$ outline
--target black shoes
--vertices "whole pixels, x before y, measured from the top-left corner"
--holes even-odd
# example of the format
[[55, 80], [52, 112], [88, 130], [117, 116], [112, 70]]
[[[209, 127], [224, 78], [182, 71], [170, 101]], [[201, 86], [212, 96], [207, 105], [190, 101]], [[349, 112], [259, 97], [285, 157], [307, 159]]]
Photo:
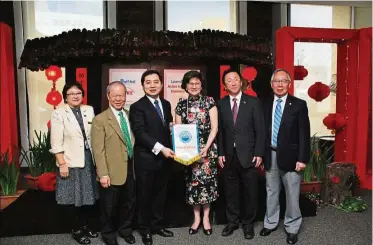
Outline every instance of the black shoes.
[[72, 232], [72, 238], [78, 242], [80, 244], [90, 244], [91, 242], [91, 241], [87, 235], [86, 234], [84, 230], [85, 229], [79, 228], [81, 229], [73, 229]]
[[151, 245], [153, 244], [152, 235], [148, 233], [149, 234], [143, 234], [142, 237], [142, 241], [144, 244], [145, 245]]
[[136, 241], [135, 236], [134, 238], [133, 234], [126, 235], [122, 235], [120, 234], [118, 235], [124, 239], [126, 243], [130, 244], [134, 244]]
[[229, 235], [233, 234], [234, 230], [237, 230], [238, 229], [238, 225], [232, 226], [228, 225], [223, 229], [222, 234], [222, 236], [231, 236]]
[[277, 227], [276, 227], [272, 229], [264, 228], [260, 231], [260, 236], [267, 236], [271, 234], [271, 232], [275, 231], [276, 229], [277, 231]]
[[253, 227], [244, 227], [243, 231], [244, 235], [245, 240], [246, 239], [250, 239], [249, 240], [254, 238], [255, 235]]
[[193, 229], [191, 226], [189, 229], [189, 234], [192, 235], [197, 234], [199, 229], [199, 226], [197, 229]]
[[287, 244], [295, 244], [298, 240], [298, 235], [295, 233], [287, 233], [287, 238], [286, 240]]
[[157, 234], [163, 237], [173, 237], [174, 235], [172, 231], [162, 228], [163, 229], [161, 229], [154, 231], [154, 234]]
[[105, 244], [106, 245], [119, 245], [119, 244], [116, 239], [114, 240], [109, 240], [103, 239], [103, 240]]

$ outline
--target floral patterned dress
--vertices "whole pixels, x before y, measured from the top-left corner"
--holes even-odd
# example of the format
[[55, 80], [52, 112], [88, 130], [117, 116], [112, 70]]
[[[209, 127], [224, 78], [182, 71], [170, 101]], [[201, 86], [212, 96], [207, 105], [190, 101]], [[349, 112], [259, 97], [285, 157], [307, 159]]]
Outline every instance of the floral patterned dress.
[[[185, 176], [186, 184], [186, 202], [191, 205], [206, 204], [213, 202], [218, 198], [217, 173], [217, 164], [218, 160], [217, 147], [216, 143], [213, 143], [210, 148], [206, 157], [186, 168]], [[213, 98], [204, 96], [189, 96], [189, 98], [178, 103], [175, 110], [177, 115], [181, 116], [182, 122], [184, 124], [197, 124], [199, 129], [200, 150], [204, 148], [207, 142], [211, 128], [211, 123], [209, 114], [209, 110], [215, 106], [215, 102]]]

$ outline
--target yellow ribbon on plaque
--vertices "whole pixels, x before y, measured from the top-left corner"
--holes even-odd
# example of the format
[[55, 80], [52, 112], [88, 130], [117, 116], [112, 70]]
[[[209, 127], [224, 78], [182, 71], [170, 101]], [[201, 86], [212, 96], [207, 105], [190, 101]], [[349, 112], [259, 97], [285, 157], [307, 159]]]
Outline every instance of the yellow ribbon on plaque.
[[172, 133], [173, 150], [175, 154], [174, 160], [180, 163], [188, 166], [196, 161], [200, 160], [199, 149], [199, 144], [198, 129], [196, 124], [178, 124], [174, 125], [173, 124]]

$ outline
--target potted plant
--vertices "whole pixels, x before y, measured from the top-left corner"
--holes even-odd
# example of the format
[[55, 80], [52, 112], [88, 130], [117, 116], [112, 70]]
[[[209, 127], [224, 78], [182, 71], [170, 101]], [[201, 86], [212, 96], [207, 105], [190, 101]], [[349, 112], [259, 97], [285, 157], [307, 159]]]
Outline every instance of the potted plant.
[[37, 188], [37, 181], [39, 176], [44, 173], [51, 172], [55, 172], [56, 168], [55, 161], [55, 156], [48, 151], [51, 149], [50, 142], [50, 130], [46, 133], [39, 132], [35, 131], [35, 139], [30, 143], [28, 151], [21, 149], [21, 153], [22, 157], [21, 161], [26, 163], [29, 169], [30, 173], [24, 176], [26, 178], [28, 185], [32, 188]]
[[327, 150], [323, 150], [324, 145], [320, 145], [320, 138], [313, 135], [311, 138], [311, 156], [309, 162], [306, 167], [303, 174], [303, 181], [301, 184], [301, 193], [309, 192], [313, 192], [320, 193], [323, 182], [325, 178], [326, 165], [328, 164], [331, 159], [327, 157], [329, 153], [333, 146], [332, 144]]
[[24, 191], [18, 191], [17, 187], [18, 183], [20, 170], [18, 165], [16, 162], [17, 156], [9, 157], [9, 149], [4, 153], [0, 153], [0, 186], [1, 190], [0, 197], [0, 209], [3, 209], [9, 205], [19, 197]]

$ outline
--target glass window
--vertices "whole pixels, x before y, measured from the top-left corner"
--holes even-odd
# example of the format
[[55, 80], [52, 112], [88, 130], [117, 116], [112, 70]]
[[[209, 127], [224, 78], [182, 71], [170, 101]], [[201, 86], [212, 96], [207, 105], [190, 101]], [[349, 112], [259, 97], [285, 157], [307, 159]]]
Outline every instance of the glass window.
[[[22, 2], [24, 34], [24, 40], [60, 34], [64, 31], [68, 31], [72, 29], [95, 29], [104, 27], [104, 6], [103, 1], [73, 1], [51, 0], [45, 1], [28, 1]], [[51, 90], [52, 86], [52, 82], [47, 80], [44, 71], [33, 72], [26, 70], [26, 78], [28, 98], [29, 114], [29, 129], [30, 137], [34, 137], [34, 130], [39, 131], [47, 131], [47, 123], [50, 119], [51, 113], [54, 107], [46, 102], [46, 96]], [[65, 81], [65, 69], [62, 69], [63, 75], [56, 83], [56, 88], [61, 94]]]
[[185, 32], [190, 31], [206, 29], [212, 29], [232, 32], [236, 32], [236, 2], [231, 0], [232, 1], [189, 1], [167, 0], [167, 28], [168, 30]]
[[[294, 65], [303, 65], [308, 71], [308, 76], [301, 80], [294, 81], [294, 95], [307, 101], [311, 125], [311, 135], [316, 134], [320, 136], [324, 136], [331, 135], [331, 131], [324, 126], [322, 121], [328, 114], [336, 112], [336, 96], [335, 91], [337, 67], [337, 45], [329, 43], [320, 43], [296, 42], [294, 45]], [[331, 6], [291, 4], [290, 21], [291, 26], [300, 27], [331, 28], [350, 28], [351, 9], [347, 6]], [[308, 96], [308, 88], [318, 81], [327, 85], [331, 88], [331, 92], [329, 96], [321, 102], [317, 102]]]

